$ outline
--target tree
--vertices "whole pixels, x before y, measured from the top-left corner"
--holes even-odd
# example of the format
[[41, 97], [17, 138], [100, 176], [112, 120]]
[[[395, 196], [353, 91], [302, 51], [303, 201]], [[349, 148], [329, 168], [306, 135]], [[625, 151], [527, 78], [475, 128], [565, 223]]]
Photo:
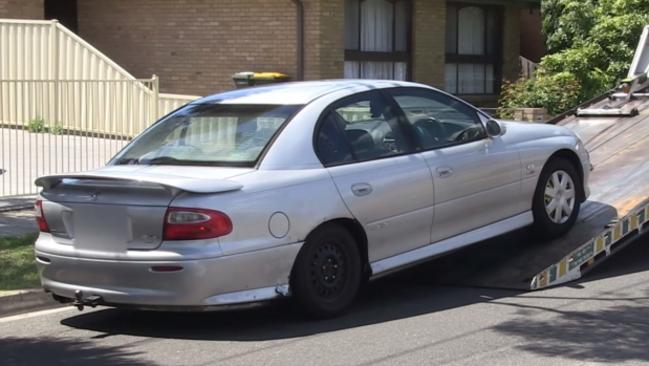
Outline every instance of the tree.
[[596, 22], [596, 18], [594, 10], [597, 0], [542, 0], [541, 5], [541, 10], [543, 15], [542, 26], [547, 39], [547, 48], [549, 53], [557, 52], [572, 47], [576, 42], [583, 41]]
[[501, 110], [501, 116], [507, 118], [512, 118], [509, 108], [518, 108], [522, 107], [537, 108], [545, 108], [550, 115], [555, 115], [569, 109], [578, 103], [580, 95], [580, 85], [573, 74], [566, 72], [549, 75], [542, 75], [532, 79], [522, 79], [511, 84], [505, 83], [501, 97], [500, 105], [503, 110]]
[[[542, 0], [543, 30], [546, 36], [549, 54], [541, 60], [535, 82], [522, 80], [509, 85], [512, 87], [518, 83], [552, 82], [551, 78], [559, 73], [565, 75], [557, 80], [564, 82], [569, 78], [574, 78], [579, 88], [577, 103], [587, 100], [612, 88], [625, 77], [632, 59], [638, 40], [644, 26], [649, 24], [649, 0]], [[508, 95], [508, 90], [503, 90], [503, 97]], [[539, 95], [537, 100], [544, 100], [543, 96]], [[535, 100], [532, 95], [528, 99]]]

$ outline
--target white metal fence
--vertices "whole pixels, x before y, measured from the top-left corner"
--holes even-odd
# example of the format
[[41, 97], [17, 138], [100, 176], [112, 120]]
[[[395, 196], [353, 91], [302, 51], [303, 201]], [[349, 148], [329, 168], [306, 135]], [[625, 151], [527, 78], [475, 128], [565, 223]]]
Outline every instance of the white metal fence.
[[133, 137], [161, 116], [197, 98], [190, 95], [160, 94], [156, 75], [149, 79], [137, 79], [91, 45], [55, 21], [41, 21], [0, 19], [0, 197], [37, 193], [37, 189], [33, 184], [34, 178], [46, 174], [93, 169], [103, 165]]
[[0, 80], [0, 196], [11, 196], [37, 193], [33, 182], [36, 177], [46, 174], [87, 170], [102, 166], [132, 138], [160, 116], [190, 101], [193, 97], [158, 94], [157, 89], [157, 78], [143, 80]]
[[0, 19], [0, 79], [7, 80], [134, 80], [133, 76], [91, 45], [56, 21], [36, 21]]
[[156, 78], [149, 80], [0, 80], [0, 123], [7, 127], [22, 128], [33, 130], [61, 130], [88, 133], [113, 134], [131, 136], [141, 130], [158, 116], [159, 101], [156, 95]]

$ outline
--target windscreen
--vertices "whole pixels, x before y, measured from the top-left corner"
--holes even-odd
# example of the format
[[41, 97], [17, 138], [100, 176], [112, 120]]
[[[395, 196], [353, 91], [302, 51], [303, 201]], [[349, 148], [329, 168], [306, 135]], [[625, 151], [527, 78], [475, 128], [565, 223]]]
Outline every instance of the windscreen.
[[246, 105], [224, 104], [197, 104], [186, 106], [160, 121], [140, 135], [112, 160], [111, 164], [176, 165], [241, 166], [254, 166], [264, 149], [283, 124], [295, 113], [299, 106], [291, 105]]

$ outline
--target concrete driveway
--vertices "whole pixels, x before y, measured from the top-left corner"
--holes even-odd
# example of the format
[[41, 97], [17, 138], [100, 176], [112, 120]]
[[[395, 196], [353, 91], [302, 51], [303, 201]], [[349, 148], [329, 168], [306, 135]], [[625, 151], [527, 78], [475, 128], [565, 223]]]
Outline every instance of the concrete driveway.
[[45, 364], [90, 365], [374, 365], [378, 364], [393, 365], [535, 365], [648, 364], [649, 358], [649, 239], [644, 237], [592, 272], [582, 281], [569, 286], [528, 293], [494, 289], [465, 287], [437, 281], [439, 262], [434, 262], [397, 276], [380, 280], [371, 284], [348, 315], [337, 319], [316, 322], [303, 320], [288, 304], [280, 303], [266, 308], [236, 312], [194, 314], [145, 312], [105, 309], [80, 312], [67, 308], [0, 319], [0, 365], [40, 365]]

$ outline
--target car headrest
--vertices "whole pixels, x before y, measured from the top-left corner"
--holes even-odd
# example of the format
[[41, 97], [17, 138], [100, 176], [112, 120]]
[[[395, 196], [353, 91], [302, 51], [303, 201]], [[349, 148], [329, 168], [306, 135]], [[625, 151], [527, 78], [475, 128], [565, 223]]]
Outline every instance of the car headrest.
[[346, 135], [350, 142], [353, 148], [355, 153], [370, 151], [374, 149], [375, 144], [373, 139], [371, 135], [368, 131], [359, 129], [354, 129], [350, 130], [345, 130]]

